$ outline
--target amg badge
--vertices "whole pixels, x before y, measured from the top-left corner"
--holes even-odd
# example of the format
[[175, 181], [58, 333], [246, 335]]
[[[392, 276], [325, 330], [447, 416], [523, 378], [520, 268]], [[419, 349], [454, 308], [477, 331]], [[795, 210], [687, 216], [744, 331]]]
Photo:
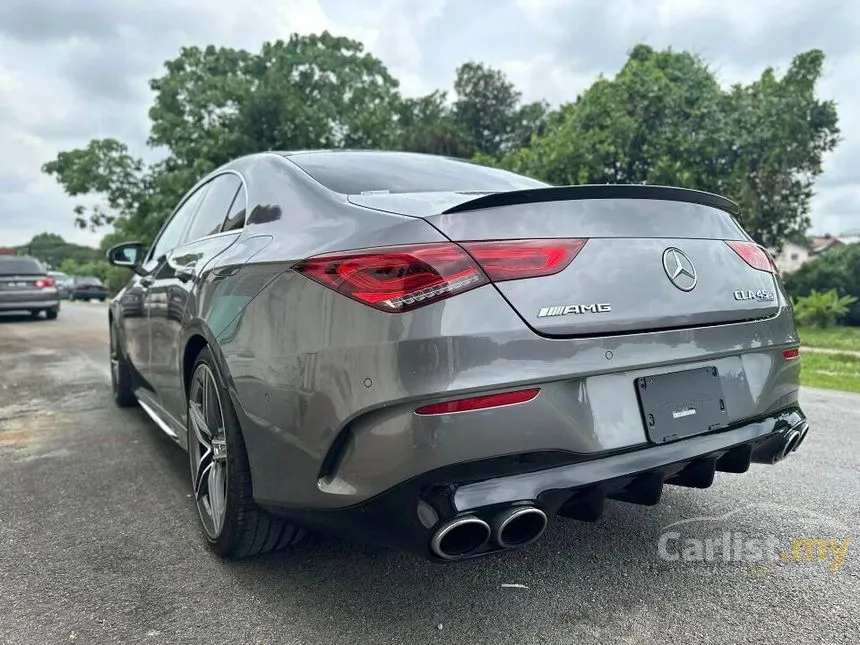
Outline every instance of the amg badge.
[[572, 314], [601, 313], [611, 312], [611, 304], [607, 303], [595, 303], [593, 304], [583, 304], [543, 307], [538, 312], [537, 317], [561, 316]]
[[758, 301], [773, 301], [775, 297], [773, 292], [766, 290], [737, 290], [733, 292], [734, 300], [745, 301], [753, 300]]

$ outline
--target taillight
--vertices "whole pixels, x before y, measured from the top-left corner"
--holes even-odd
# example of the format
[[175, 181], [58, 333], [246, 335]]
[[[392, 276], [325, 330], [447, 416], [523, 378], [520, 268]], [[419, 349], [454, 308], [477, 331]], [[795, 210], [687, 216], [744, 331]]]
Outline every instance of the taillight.
[[475, 261], [460, 247], [452, 243], [432, 243], [415, 245], [387, 247], [312, 257], [295, 264], [292, 269], [345, 296], [387, 312], [404, 312], [466, 291], [487, 283], [487, 278]]
[[55, 280], [52, 278], [41, 278], [35, 281], [35, 286], [38, 288], [47, 288], [55, 286]]
[[350, 298], [388, 312], [405, 312], [492, 282], [547, 276], [560, 272], [570, 264], [586, 243], [584, 239], [553, 239], [467, 242], [462, 244], [438, 243], [384, 247], [312, 257], [293, 266], [294, 270]]
[[725, 241], [750, 267], [758, 270], [771, 273], [778, 273], [774, 261], [768, 252], [754, 242], [744, 241]]
[[419, 415], [436, 415], [477, 410], [529, 402], [536, 398], [540, 390], [539, 388], [530, 388], [530, 389], [473, 397], [423, 406], [416, 409], [415, 413]]
[[491, 280], [495, 282], [552, 275], [563, 270], [570, 264], [586, 243], [584, 239], [544, 239], [540, 240], [519, 240], [468, 242], [461, 244], [480, 265]]
[[799, 348], [792, 348], [783, 351], [783, 356], [785, 360], [793, 360], [799, 358]]

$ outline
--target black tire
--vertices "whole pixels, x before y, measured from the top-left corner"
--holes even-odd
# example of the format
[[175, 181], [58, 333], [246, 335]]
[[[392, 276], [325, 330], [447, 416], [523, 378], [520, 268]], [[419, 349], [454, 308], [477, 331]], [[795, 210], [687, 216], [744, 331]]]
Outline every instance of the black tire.
[[105, 302], [106, 298], [104, 297], [100, 297], [99, 300], [99, 302]]
[[133, 407], [137, 402], [133, 392], [133, 386], [131, 369], [120, 345], [114, 324], [110, 328], [111, 385], [115, 402], [120, 407]]
[[48, 309], [50, 310], [46, 310], [45, 314], [47, 319], [49, 320], [53, 320], [57, 319], [59, 311], [59, 309]]
[[39, 317], [41, 313], [41, 310], [32, 310], [28, 313], [30, 313], [31, 317], [35, 319]]
[[[223, 523], [216, 537], [209, 535], [201, 517], [202, 532], [211, 549], [222, 558], [243, 558], [281, 549], [298, 543], [307, 534], [304, 529], [275, 516], [260, 508], [253, 500], [251, 473], [245, 445], [238, 419], [219, 368], [208, 348], [203, 348], [197, 356], [192, 374], [197, 375], [199, 366], [206, 365], [214, 378], [224, 425], [226, 445], [226, 509]], [[191, 442], [197, 442], [189, 413], [188, 422], [189, 457], [193, 492], [197, 466], [194, 462], [194, 452]], [[188, 407], [194, 388], [189, 384]], [[200, 501], [196, 501], [199, 516], [202, 512]]]

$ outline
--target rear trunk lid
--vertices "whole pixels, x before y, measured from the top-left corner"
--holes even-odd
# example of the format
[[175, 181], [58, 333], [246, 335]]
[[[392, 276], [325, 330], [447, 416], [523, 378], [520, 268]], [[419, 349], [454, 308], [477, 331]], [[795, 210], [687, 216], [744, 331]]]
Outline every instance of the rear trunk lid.
[[[364, 206], [422, 217], [455, 242], [498, 240], [576, 238], [588, 240], [570, 264], [560, 272], [544, 277], [497, 282], [496, 287], [523, 319], [540, 334], [557, 337], [645, 332], [740, 322], [772, 317], [780, 310], [774, 273], [752, 267], [729, 243], [751, 243], [733, 217], [734, 203], [714, 195], [684, 189], [638, 186], [582, 186], [539, 189], [477, 196], [458, 193], [424, 198], [424, 194], [351, 196], [351, 201]], [[445, 204], [446, 211], [427, 214], [431, 209]]]
[[37, 261], [30, 257], [2, 256], [0, 260], [0, 298], [6, 301], [13, 301], [17, 299], [22, 299], [34, 291], [38, 291], [37, 281], [46, 277], [44, 269]]

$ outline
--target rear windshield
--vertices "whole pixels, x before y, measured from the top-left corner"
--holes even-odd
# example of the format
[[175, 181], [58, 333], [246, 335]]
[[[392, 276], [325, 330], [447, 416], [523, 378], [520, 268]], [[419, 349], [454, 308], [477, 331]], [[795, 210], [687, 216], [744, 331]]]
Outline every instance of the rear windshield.
[[44, 274], [44, 269], [38, 261], [32, 258], [16, 257], [0, 257], [0, 275], [40, 275]]
[[101, 285], [102, 283], [100, 279], [96, 277], [76, 277], [74, 280], [76, 284], [89, 285]]
[[345, 194], [360, 194], [364, 192], [383, 191], [392, 193], [441, 191], [452, 192], [472, 191], [479, 192], [497, 192], [547, 187], [544, 183], [506, 171], [490, 168], [467, 162], [437, 156], [408, 153], [360, 152], [313, 152], [290, 155], [289, 159], [299, 166], [317, 181], [332, 191]]

